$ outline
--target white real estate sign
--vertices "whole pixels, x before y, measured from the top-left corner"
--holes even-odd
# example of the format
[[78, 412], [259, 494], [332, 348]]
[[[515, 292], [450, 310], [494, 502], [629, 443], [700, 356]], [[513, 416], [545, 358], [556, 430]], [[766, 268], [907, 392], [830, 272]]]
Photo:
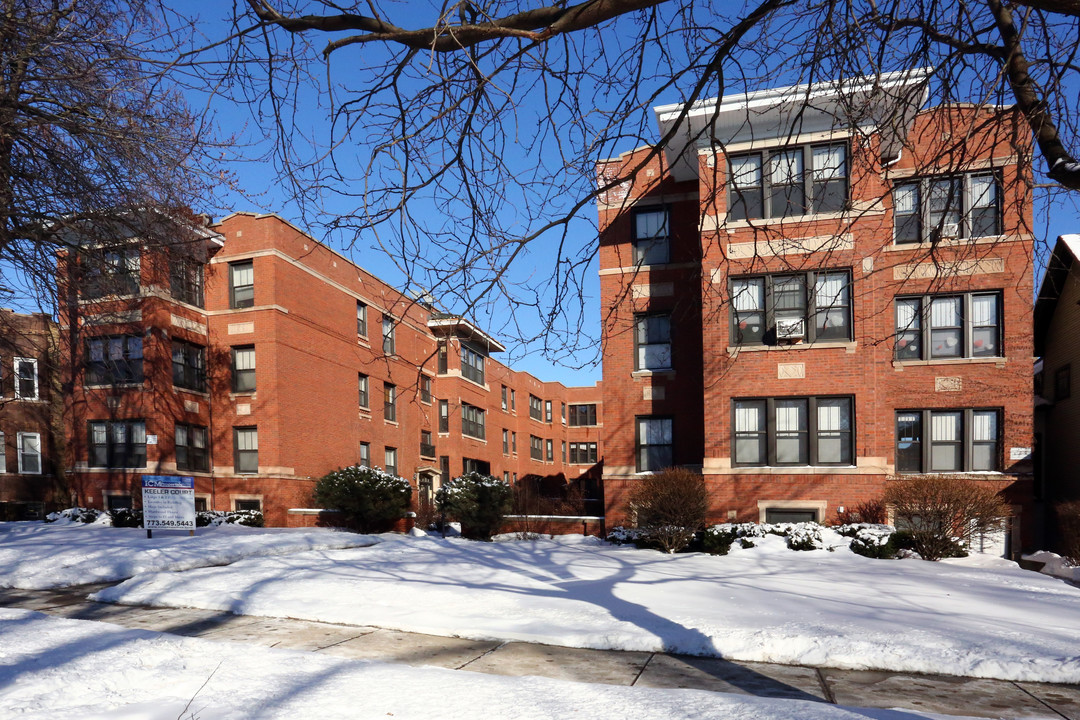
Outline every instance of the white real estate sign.
[[145, 475], [142, 479], [143, 526], [146, 530], [163, 529], [185, 529], [192, 530], [196, 527], [194, 497], [194, 478], [189, 476], [163, 476]]

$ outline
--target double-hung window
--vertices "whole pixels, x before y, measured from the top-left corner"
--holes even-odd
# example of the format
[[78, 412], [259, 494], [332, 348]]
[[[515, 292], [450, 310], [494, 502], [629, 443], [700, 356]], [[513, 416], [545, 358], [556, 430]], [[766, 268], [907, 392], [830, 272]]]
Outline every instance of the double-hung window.
[[501, 388], [501, 408], [504, 412], [508, 410], [508, 388], [504, 384]]
[[369, 442], [360, 442], [358, 455], [359, 455], [358, 465], [366, 467], [371, 467], [370, 444]]
[[542, 400], [536, 396], [529, 394], [529, 410], [530, 418], [539, 421], [543, 421], [543, 407]]
[[176, 424], [174, 434], [176, 465], [178, 470], [209, 472], [208, 438], [207, 427]]
[[847, 146], [843, 143], [789, 147], [730, 156], [730, 181], [728, 197], [729, 218], [733, 220], [797, 217], [812, 213], [831, 213], [843, 211], [847, 204], [848, 188]]
[[206, 390], [206, 356], [204, 347], [177, 340], [172, 340], [172, 364], [173, 384], [177, 387], [202, 392]]
[[89, 448], [88, 463], [90, 467], [110, 468], [140, 468], [146, 466], [146, 439], [145, 422], [141, 420], [122, 420], [118, 421], [92, 421], [88, 422]]
[[395, 333], [395, 324], [392, 317], [384, 315], [382, 321], [383, 351], [385, 355], [394, 355], [396, 350]]
[[673, 450], [672, 417], [639, 416], [635, 418], [636, 430], [635, 442], [636, 446], [636, 463], [638, 472], [656, 471], [673, 465]]
[[670, 254], [669, 213], [665, 208], [654, 210], [639, 210], [633, 214], [633, 241], [634, 263], [643, 265], [664, 264], [669, 262]]
[[569, 460], [570, 464], [595, 464], [598, 460], [597, 443], [593, 442], [571, 442], [569, 445]]
[[554, 445], [552, 439], [546, 439], [545, 443], [546, 455], [546, 462], [554, 462]]
[[925, 360], [960, 358], [1002, 357], [1001, 294], [997, 292], [978, 292], [957, 295], [901, 297], [896, 298], [896, 326], [894, 355], [897, 360]]
[[504, 455], [509, 455], [510, 451], [509, 442], [509, 430], [503, 428], [502, 433], [502, 451]]
[[200, 307], [204, 307], [204, 264], [190, 257], [179, 257], [172, 259], [170, 267], [170, 292], [173, 298], [181, 302]]
[[384, 418], [386, 421], [397, 422], [397, 417], [396, 410], [397, 390], [396, 386], [388, 383], [384, 383]]
[[670, 315], [664, 314], [651, 314], [635, 316], [635, 369], [655, 371], [662, 370], [668, 370], [672, 368], [672, 356], [670, 322]]
[[484, 356], [466, 345], [462, 344], [461, 349], [461, 366], [462, 374], [465, 378], [482, 385], [484, 384]]
[[232, 363], [232, 376], [233, 392], [239, 393], [246, 392], [254, 392], [256, 388], [256, 358], [255, 349], [253, 345], [235, 347], [231, 349]]
[[449, 433], [449, 405], [448, 400], [439, 400], [438, 403], [439, 411], [438, 428], [438, 432], [443, 433]]
[[356, 301], [357, 335], [367, 337], [367, 305], [360, 301]]
[[1001, 411], [997, 409], [947, 409], [943, 410], [904, 410], [896, 412], [896, 470], [900, 473], [998, 471], [1002, 468], [1001, 447]]
[[479, 439], [485, 439], [485, 413], [483, 409], [462, 402], [462, 434], [471, 437]]
[[369, 408], [369, 378], [366, 374], [358, 373], [358, 403], [361, 408]]
[[854, 465], [853, 448], [853, 403], [850, 397], [783, 397], [775, 398], [733, 399], [733, 466]]
[[777, 344], [804, 341], [850, 341], [852, 337], [851, 273], [847, 270], [829, 270], [804, 273], [732, 278], [730, 282], [731, 301], [730, 336], [734, 345]]
[[398, 470], [397, 449], [393, 447], [384, 447], [384, 470], [391, 475], [398, 475]]
[[101, 255], [87, 259], [88, 269], [85, 282], [80, 293], [84, 298], [95, 299], [110, 295], [129, 295], [138, 294], [140, 287], [140, 252], [137, 246], [133, 246], [104, 250]]
[[253, 474], [258, 473], [258, 436], [256, 427], [235, 427], [234, 432], [234, 471], [239, 474]]
[[580, 426], [593, 426], [597, 425], [596, 404], [571, 404], [569, 407], [569, 425], [573, 427]]
[[543, 460], [543, 439], [537, 436], [530, 435], [530, 458], [534, 460], [541, 461]]
[[551, 423], [553, 419], [552, 406], [552, 400], [545, 400], [545, 422]]
[[420, 399], [422, 403], [430, 404], [432, 399], [432, 380], [430, 376], [422, 375], [420, 379]]
[[420, 453], [421, 457], [430, 458], [434, 458], [436, 453], [436, 449], [433, 442], [432, 433], [428, 430], [421, 430], [420, 449]]
[[87, 385], [109, 385], [125, 383], [142, 383], [144, 378], [143, 367], [142, 337], [133, 335], [88, 338], [87, 343], [87, 357], [85, 381]]
[[17, 436], [18, 460], [18, 472], [22, 474], [42, 474], [41, 448], [41, 437], [39, 433], [19, 432]]
[[253, 261], [248, 260], [229, 264], [229, 289], [230, 307], [234, 309], [254, 307], [254, 282]]
[[924, 178], [894, 184], [892, 191], [894, 222], [894, 242], [898, 244], [915, 243], [954, 238], [972, 238], [999, 235], [1002, 230], [998, 176], [993, 171], [949, 176]]
[[15, 398], [26, 400], [37, 400], [39, 396], [38, 373], [38, 364], [36, 359], [16, 357], [13, 359], [15, 372]]

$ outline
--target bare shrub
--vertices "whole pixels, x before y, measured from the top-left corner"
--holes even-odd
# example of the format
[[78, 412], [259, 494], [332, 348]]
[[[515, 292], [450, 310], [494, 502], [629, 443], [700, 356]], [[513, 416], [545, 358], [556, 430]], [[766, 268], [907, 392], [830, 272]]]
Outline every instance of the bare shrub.
[[925, 560], [937, 560], [963, 552], [974, 535], [1000, 530], [1009, 514], [1008, 508], [997, 493], [989, 486], [973, 481], [943, 476], [914, 476], [894, 480], [885, 491], [884, 502], [893, 507], [896, 526], [910, 533], [912, 549]]
[[849, 507], [842, 511], [838, 511], [835, 525], [844, 525], [864, 523], [871, 524], [887, 524], [887, 507], [883, 499], [879, 498], [860, 503], [853, 507]]
[[637, 525], [648, 541], [669, 554], [685, 548], [704, 524], [707, 508], [707, 495], [703, 476], [688, 470], [679, 468], [670, 468], [643, 477], [630, 497], [630, 507], [637, 517]]
[[1058, 503], [1055, 507], [1059, 542], [1061, 554], [1066, 557], [1075, 565], [1080, 565], [1080, 501]]

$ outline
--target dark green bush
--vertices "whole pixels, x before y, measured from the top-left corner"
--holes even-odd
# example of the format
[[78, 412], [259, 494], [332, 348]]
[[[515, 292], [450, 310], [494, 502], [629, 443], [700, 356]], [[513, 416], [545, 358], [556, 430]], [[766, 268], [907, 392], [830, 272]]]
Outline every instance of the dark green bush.
[[196, 516], [196, 527], [216, 526], [223, 524], [235, 524], [252, 527], [264, 527], [264, 517], [262, 511], [197, 511]]
[[489, 540], [500, 529], [504, 517], [513, 505], [513, 490], [509, 484], [491, 476], [472, 472], [454, 479], [440, 487], [436, 495], [436, 505], [444, 515], [461, 522], [463, 536], [470, 539]]
[[350, 466], [329, 473], [317, 482], [314, 492], [314, 501], [319, 506], [340, 511], [350, 526], [362, 532], [380, 532], [388, 530], [408, 511], [412, 493], [412, 488], [406, 479], [387, 473], [379, 469], [362, 466]]
[[139, 509], [120, 508], [109, 511], [111, 518], [113, 527], [136, 528], [141, 528], [143, 525], [143, 511]]

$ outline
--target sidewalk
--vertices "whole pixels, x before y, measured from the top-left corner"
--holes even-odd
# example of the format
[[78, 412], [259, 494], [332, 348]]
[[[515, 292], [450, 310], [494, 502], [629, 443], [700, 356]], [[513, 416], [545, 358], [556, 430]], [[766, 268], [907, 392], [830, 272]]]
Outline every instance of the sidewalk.
[[109, 622], [121, 626], [210, 639], [414, 665], [425, 665], [510, 676], [534, 675], [581, 682], [660, 688], [689, 688], [766, 697], [809, 700], [851, 706], [910, 709], [934, 713], [1016, 718], [1062, 718], [1080, 720], [1080, 687], [874, 671], [852, 671], [757, 663], [655, 653], [587, 650], [516, 642], [480, 641], [297, 620], [234, 615], [214, 611], [123, 606], [89, 602], [84, 598], [107, 584], [50, 591], [0, 590], [0, 606], [39, 611], [61, 617]]

